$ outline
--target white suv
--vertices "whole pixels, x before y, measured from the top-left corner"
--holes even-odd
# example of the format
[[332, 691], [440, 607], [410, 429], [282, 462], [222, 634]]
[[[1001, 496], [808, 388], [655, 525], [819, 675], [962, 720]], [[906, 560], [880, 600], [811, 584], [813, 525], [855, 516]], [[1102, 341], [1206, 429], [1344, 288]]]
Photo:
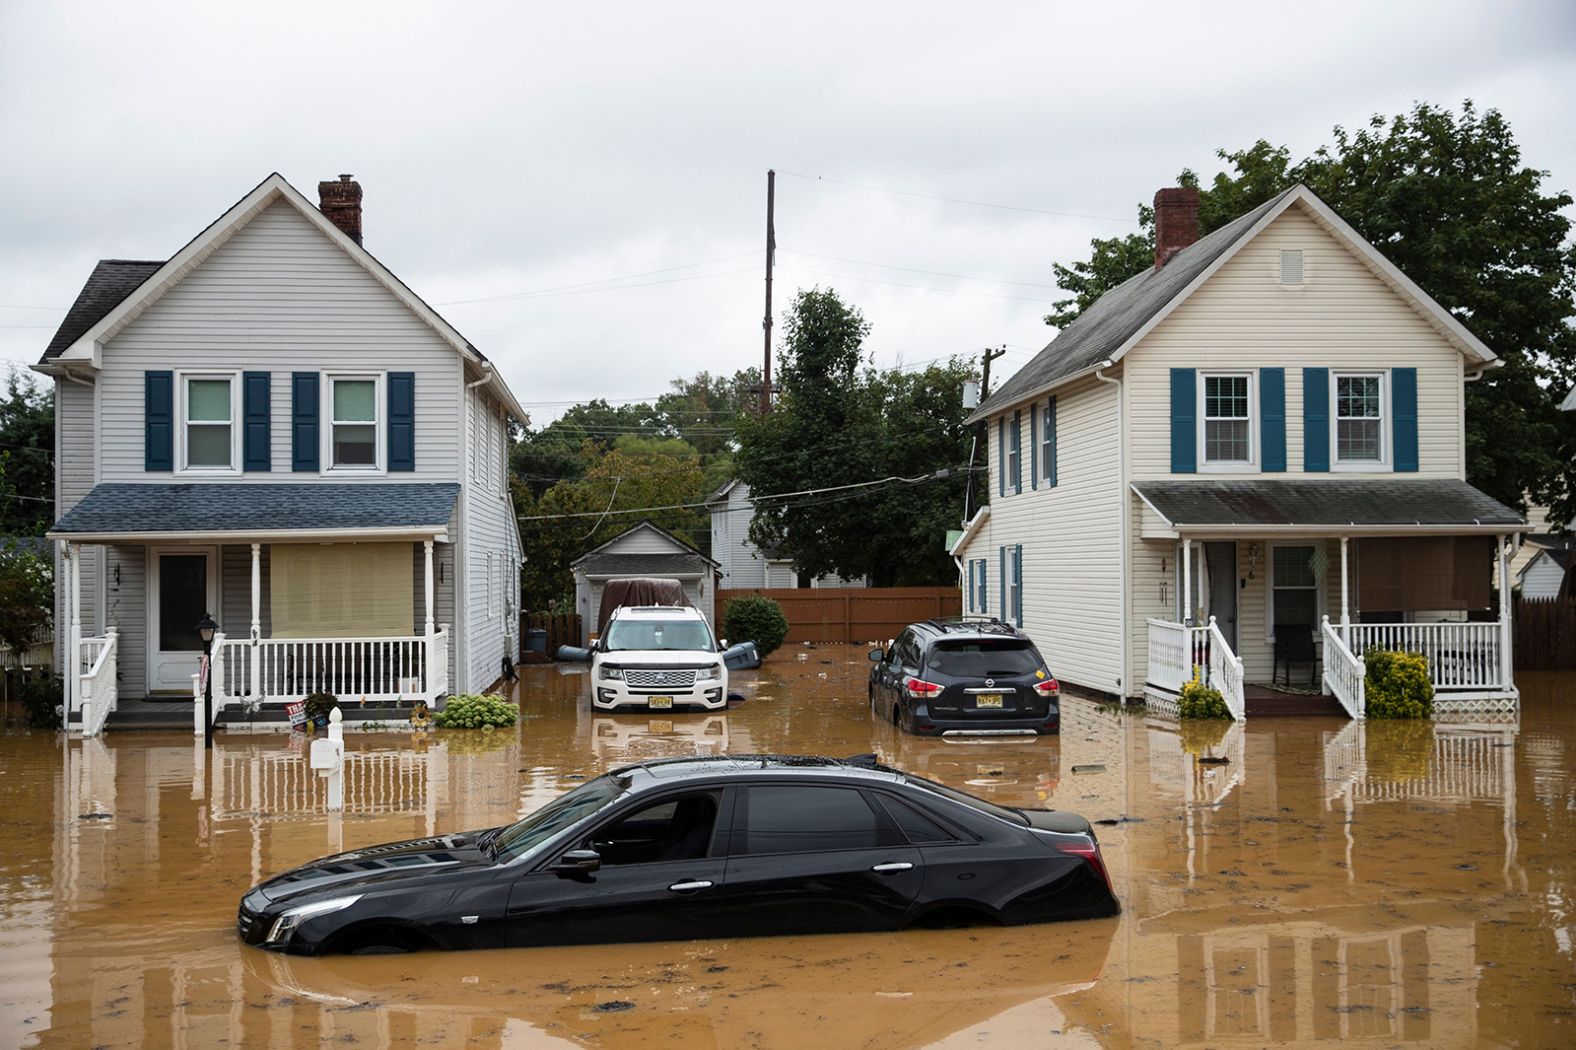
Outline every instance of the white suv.
[[649, 607], [620, 607], [613, 612], [592, 652], [592, 708], [600, 710], [639, 708], [652, 711], [681, 709], [719, 710], [726, 708], [728, 671], [706, 620], [698, 610], [690, 607], [653, 606]]

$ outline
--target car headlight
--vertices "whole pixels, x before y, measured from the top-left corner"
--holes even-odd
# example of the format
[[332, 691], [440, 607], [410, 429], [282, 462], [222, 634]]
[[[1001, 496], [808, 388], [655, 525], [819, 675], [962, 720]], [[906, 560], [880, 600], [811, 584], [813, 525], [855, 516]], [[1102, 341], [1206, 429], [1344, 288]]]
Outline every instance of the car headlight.
[[697, 671], [696, 678], [696, 682], [720, 681], [723, 673], [723, 667], [719, 664], [706, 668], [702, 668]]
[[624, 676], [622, 667], [614, 665], [602, 665], [599, 670], [599, 678], [605, 680], [622, 680]]
[[361, 894], [346, 896], [328, 899], [288, 909], [277, 918], [270, 930], [265, 943], [272, 944], [281, 944], [287, 941], [294, 930], [305, 920], [320, 915], [342, 910], [352, 905], [361, 899]]

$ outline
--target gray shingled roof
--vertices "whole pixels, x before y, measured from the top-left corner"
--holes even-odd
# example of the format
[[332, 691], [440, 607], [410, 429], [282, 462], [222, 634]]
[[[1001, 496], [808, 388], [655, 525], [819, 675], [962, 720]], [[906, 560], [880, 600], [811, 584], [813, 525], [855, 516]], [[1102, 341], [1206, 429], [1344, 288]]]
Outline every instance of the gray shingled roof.
[[589, 576], [665, 577], [689, 575], [704, 575], [712, 563], [705, 557], [697, 553], [672, 552], [668, 553], [601, 553], [585, 556], [576, 563], [576, 568]]
[[1519, 514], [1466, 483], [1455, 479], [1390, 479], [1332, 480], [1137, 481], [1133, 487], [1164, 518], [1177, 527], [1216, 526], [1316, 527], [1442, 525], [1469, 526], [1502, 525], [1512, 528], [1526, 524]]
[[440, 530], [450, 522], [459, 491], [456, 483], [237, 483], [156, 484], [101, 483], [54, 525], [50, 536], [107, 535], [121, 533], [273, 533], [300, 530], [399, 528]]
[[1104, 294], [986, 400], [969, 418], [972, 423], [1062, 381], [1087, 371], [1109, 359], [1129, 339], [1296, 187], [1291, 188], [1207, 235], [1174, 256], [1161, 270], [1149, 268]]
[[164, 265], [163, 261], [107, 259], [98, 262], [43, 354], [40, 363], [55, 359]]

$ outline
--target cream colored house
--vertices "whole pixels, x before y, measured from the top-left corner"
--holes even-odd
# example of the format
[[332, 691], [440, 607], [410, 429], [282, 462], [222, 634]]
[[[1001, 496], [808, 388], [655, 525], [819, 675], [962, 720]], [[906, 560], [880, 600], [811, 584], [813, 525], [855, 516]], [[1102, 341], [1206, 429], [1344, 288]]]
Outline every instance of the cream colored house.
[[1304, 186], [1294, 187], [1200, 240], [1197, 233], [1197, 190], [1171, 189], [1157, 194], [1157, 265], [1107, 293], [989, 398], [971, 418], [988, 422], [991, 504], [972, 520], [951, 550], [959, 564], [968, 610], [1013, 619], [1035, 638], [1060, 678], [1101, 692], [1167, 703], [1196, 668], [1221, 689], [1239, 719], [1254, 685], [1289, 675], [1276, 654], [1291, 655], [1290, 681], [1334, 695], [1355, 718], [1362, 715], [1362, 652], [1372, 645], [1426, 652], [1442, 707], [1514, 707], [1509, 621], [1489, 617], [1491, 577], [1508, 593], [1507, 562], [1524, 520], [1465, 482], [1464, 386], [1500, 363], [1494, 353]]

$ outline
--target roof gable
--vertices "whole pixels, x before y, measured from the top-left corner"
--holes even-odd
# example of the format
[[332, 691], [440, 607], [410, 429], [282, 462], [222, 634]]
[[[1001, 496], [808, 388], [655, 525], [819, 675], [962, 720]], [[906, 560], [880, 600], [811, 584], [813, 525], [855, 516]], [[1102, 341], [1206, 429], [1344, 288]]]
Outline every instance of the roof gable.
[[970, 416], [969, 422], [980, 420], [1089, 373], [1115, 364], [1275, 219], [1293, 205], [1304, 208], [1316, 222], [1352, 252], [1380, 279], [1418, 311], [1462, 354], [1487, 366], [1498, 364], [1498, 358], [1454, 316], [1407, 277], [1305, 185], [1298, 184], [1200, 239], [1157, 270], [1150, 268], [1105, 293]]
[[714, 566], [720, 564], [702, 554], [697, 549], [671, 533], [648, 520], [643, 520], [620, 533], [572, 561], [570, 566], [577, 566], [594, 556], [621, 553], [618, 548], [624, 541], [643, 531], [649, 531], [666, 542], [671, 548], [672, 553], [691, 555], [702, 558]]
[[40, 363], [46, 363], [56, 358], [101, 320], [107, 313], [127, 298], [164, 265], [164, 261], [106, 259], [98, 262], [42, 355]]

